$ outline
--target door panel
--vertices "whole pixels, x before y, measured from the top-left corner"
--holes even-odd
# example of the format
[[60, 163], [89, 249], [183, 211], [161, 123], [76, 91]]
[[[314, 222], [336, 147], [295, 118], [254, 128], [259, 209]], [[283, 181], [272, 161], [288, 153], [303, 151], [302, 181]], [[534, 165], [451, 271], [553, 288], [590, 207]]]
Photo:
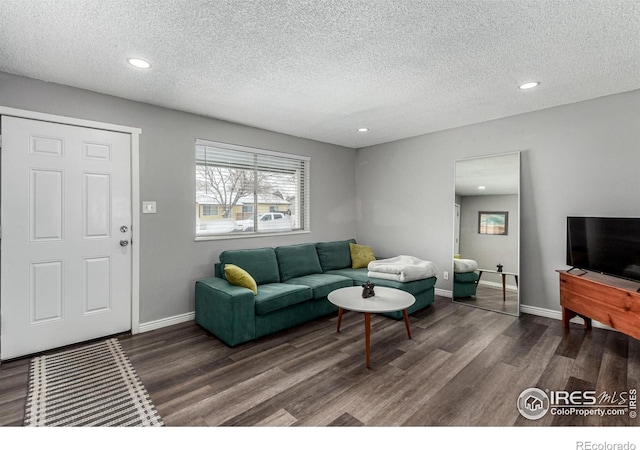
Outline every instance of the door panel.
[[64, 293], [63, 291], [64, 265], [63, 261], [49, 261], [45, 262], [30, 263], [30, 280], [29, 287], [30, 309], [30, 325], [55, 320], [59, 320], [63, 318], [63, 303]]
[[85, 173], [83, 186], [84, 200], [84, 209], [83, 213], [84, 225], [84, 238], [108, 238], [110, 235], [110, 228], [111, 220], [110, 216], [111, 194], [111, 182], [109, 174], [105, 174]]
[[[1, 323], [0, 358], [7, 359], [129, 330], [131, 326], [131, 248], [120, 246], [120, 239], [131, 240], [131, 139], [129, 134], [2, 116], [2, 191], [1, 195], [2, 233], [0, 261], [0, 295]], [[119, 231], [122, 226], [128, 227], [126, 232]]]
[[63, 226], [63, 197], [64, 185], [63, 187], [64, 173], [61, 171], [54, 170], [30, 169], [29, 214], [29, 218], [31, 234], [31, 241], [62, 240]]
[[84, 295], [85, 307], [84, 314], [110, 310], [111, 304], [111, 261], [110, 257], [98, 257], [94, 258], [85, 258], [84, 273]]

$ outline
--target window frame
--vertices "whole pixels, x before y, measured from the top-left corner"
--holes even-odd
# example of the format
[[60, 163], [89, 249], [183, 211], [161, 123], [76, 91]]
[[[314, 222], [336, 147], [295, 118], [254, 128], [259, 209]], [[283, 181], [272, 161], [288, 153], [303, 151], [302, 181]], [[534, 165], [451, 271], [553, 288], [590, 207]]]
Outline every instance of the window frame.
[[[289, 231], [254, 231], [234, 232], [215, 234], [208, 234], [197, 231], [198, 223], [193, 227], [196, 241], [234, 239], [271, 236], [278, 236], [311, 233], [310, 177], [311, 167], [311, 158], [307, 156], [233, 144], [219, 142], [200, 139], [196, 139], [195, 146], [195, 161], [194, 168], [197, 173], [198, 165], [206, 165], [198, 156], [198, 147], [204, 146], [205, 162], [207, 151], [206, 147], [211, 147], [222, 151], [241, 152], [252, 158], [256, 163], [250, 169], [257, 175], [260, 171], [275, 172], [282, 169], [276, 165], [260, 164], [256, 162], [262, 159], [268, 161], [273, 157], [293, 166], [300, 163], [299, 171], [296, 175], [295, 192], [298, 204], [298, 216], [301, 221], [300, 228]], [[251, 207], [253, 216], [257, 218], [260, 213], [258, 194], [254, 191], [253, 204], [243, 206], [243, 212], [246, 207]], [[198, 177], [196, 174], [194, 186], [194, 195], [198, 196]], [[271, 213], [284, 211], [268, 211]], [[217, 166], [214, 162], [211, 166]]]

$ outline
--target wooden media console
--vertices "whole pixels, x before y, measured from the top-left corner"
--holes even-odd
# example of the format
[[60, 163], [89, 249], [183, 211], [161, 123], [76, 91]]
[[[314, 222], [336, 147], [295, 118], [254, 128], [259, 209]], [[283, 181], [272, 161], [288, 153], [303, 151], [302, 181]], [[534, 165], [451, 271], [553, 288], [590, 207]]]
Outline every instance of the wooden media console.
[[562, 318], [564, 328], [569, 329], [569, 321], [574, 317], [578, 316], [584, 319], [586, 329], [590, 329], [592, 319], [635, 338], [640, 340], [640, 294], [637, 290], [640, 283], [593, 272], [586, 272], [578, 269], [572, 271], [558, 270], [560, 277], [560, 301], [562, 308]]

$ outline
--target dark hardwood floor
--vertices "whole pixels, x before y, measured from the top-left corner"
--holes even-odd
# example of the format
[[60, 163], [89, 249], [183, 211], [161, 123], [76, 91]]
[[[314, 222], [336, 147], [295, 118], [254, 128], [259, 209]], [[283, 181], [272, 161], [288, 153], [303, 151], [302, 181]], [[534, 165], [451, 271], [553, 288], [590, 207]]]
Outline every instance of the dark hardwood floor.
[[477, 288], [476, 295], [471, 297], [457, 298], [456, 301], [458, 303], [503, 313], [516, 315], [518, 312], [518, 296], [517, 292], [509, 290], [506, 291], [505, 299], [503, 301], [502, 289], [494, 287], [480, 284]]
[[[573, 325], [569, 333], [564, 331], [560, 321], [529, 315], [514, 317], [452, 303], [450, 299], [438, 297], [433, 305], [411, 316], [412, 340], [408, 340], [403, 322], [380, 316], [372, 317], [371, 369], [365, 369], [364, 355], [363, 316], [354, 312], [345, 313], [340, 334], [335, 332], [336, 317], [324, 318], [232, 349], [193, 323], [185, 323], [137, 335], [121, 335], [119, 339], [167, 426], [560, 426], [564, 425], [619, 426], [637, 425], [639, 420], [623, 416], [546, 416], [536, 421], [525, 419], [516, 409], [517, 398], [525, 388], [622, 391], [640, 387], [640, 342], [616, 332], [599, 329], [586, 331], [579, 325]], [[29, 360], [25, 358], [0, 364], [0, 426], [21, 426], [27, 389]]]

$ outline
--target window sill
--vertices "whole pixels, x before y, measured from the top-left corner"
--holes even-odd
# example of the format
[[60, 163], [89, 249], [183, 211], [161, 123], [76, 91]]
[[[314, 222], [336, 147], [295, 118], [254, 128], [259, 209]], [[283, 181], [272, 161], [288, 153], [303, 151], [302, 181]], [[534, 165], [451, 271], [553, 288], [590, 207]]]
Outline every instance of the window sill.
[[291, 235], [308, 234], [311, 232], [307, 230], [298, 230], [289, 232], [263, 233], [231, 233], [227, 235], [210, 235], [196, 236], [194, 240], [197, 242], [200, 241], [227, 240], [232, 239], [237, 239], [258, 238], [265, 237], [284, 236]]

